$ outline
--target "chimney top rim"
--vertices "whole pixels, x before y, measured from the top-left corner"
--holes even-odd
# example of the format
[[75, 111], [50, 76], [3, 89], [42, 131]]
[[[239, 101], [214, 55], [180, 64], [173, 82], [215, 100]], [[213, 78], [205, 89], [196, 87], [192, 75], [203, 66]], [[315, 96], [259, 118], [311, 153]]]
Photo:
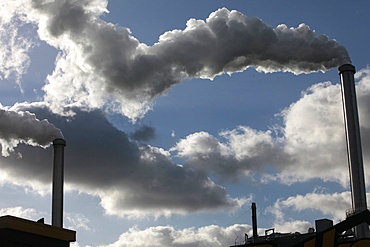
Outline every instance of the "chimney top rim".
[[347, 71], [353, 71], [351, 72], [356, 73], [355, 66], [351, 64], [344, 64], [338, 67], [339, 74], [340, 74]]
[[66, 146], [66, 141], [62, 138], [57, 138], [53, 141], [53, 145], [62, 145]]

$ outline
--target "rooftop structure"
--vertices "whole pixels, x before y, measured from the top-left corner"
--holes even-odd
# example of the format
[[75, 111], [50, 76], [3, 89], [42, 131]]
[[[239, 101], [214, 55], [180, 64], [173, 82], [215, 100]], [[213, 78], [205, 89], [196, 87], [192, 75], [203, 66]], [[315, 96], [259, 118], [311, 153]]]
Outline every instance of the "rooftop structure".
[[71, 242], [76, 242], [76, 232], [71, 230], [65, 229], [58, 227], [45, 224], [41, 221], [37, 222], [16, 217], [7, 215], [0, 217], [0, 247], [51, 247], [49, 246], [57, 247], [69, 247]]

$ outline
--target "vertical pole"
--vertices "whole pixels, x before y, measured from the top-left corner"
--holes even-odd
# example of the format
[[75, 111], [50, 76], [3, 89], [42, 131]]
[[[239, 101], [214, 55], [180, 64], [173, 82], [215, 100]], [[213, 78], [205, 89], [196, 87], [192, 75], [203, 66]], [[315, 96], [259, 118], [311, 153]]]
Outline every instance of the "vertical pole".
[[[361, 144], [360, 129], [356, 96], [354, 79], [355, 67], [350, 64], [344, 64], [338, 68], [341, 81], [341, 87], [343, 107], [345, 122], [346, 135], [348, 158], [351, 187], [352, 199], [352, 207], [355, 215], [367, 209], [366, 192], [363, 163], [362, 149]], [[367, 224], [363, 223], [355, 228], [355, 233], [357, 238], [364, 238], [370, 236], [369, 228]]]
[[256, 243], [257, 241], [258, 236], [257, 229], [257, 216], [256, 207], [256, 203], [253, 202], [251, 207], [252, 211], [252, 221], [253, 237], [253, 243]]
[[52, 200], [52, 225], [58, 227], [63, 228], [63, 202], [64, 192], [63, 188], [64, 180], [64, 148], [66, 145], [66, 140], [59, 138], [53, 141], [54, 152], [53, 165], [53, 177]]

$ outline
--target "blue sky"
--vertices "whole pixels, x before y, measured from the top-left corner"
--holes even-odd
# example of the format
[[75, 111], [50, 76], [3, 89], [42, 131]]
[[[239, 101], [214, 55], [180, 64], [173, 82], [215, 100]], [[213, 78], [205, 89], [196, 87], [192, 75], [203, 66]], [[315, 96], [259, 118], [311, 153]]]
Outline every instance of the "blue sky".
[[[257, 202], [259, 232], [275, 227], [278, 232], [306, 232], [318, 218], [329, 218], [337, 222], [345, 218], [344, 211], [350, 207], [349, 179], [345, 151], [344, 128], [337, 66], [346, 60], [343, 51], [347, 50], [357, 71], [356, 78], [365, 170], [367, 181], [370, 158], [370, 71], [368, 67], [370, 54], [369, 12], [370, 4], [365, 0], [349, 6], [347, 1], [254, 1], [250, 0], [206, 1], [117, 1], [38, 1], [33, 6], [29, 0], [2, 3], [0, 11], [0, 101], [1, 111], [0, 142], [1, 146], [0, 171], [0, 215], [10, 214], [34, 220], [43, 217], [50, 224], [51, 198], [51, 169], [52, 151], [48, 144], [62, 132], [67, 142], [65, 162], [65, 208], [64, 227], [77, 230], [77, 246], [229, 246], [246, 233], [251, 236], [251, 202]], [[279, 43], [269, 43], [280, 29]], [[223, 19], [228, 20], [228, 33], [222, 23]]]

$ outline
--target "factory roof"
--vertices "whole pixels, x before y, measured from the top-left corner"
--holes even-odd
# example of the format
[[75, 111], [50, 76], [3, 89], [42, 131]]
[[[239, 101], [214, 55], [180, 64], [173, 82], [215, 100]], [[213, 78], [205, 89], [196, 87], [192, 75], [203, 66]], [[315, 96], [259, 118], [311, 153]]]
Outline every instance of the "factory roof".
[[55, 239], [68, 242], [72, 242], [76, 241], [76, 232], [72, 230], [66, 229], [45, 224], [41, 222], [37, 222], [16, 217], [7, 215], [0, 217], [0, 231], [7, 229], [30, 234], [37, 235], [44, 237]]

